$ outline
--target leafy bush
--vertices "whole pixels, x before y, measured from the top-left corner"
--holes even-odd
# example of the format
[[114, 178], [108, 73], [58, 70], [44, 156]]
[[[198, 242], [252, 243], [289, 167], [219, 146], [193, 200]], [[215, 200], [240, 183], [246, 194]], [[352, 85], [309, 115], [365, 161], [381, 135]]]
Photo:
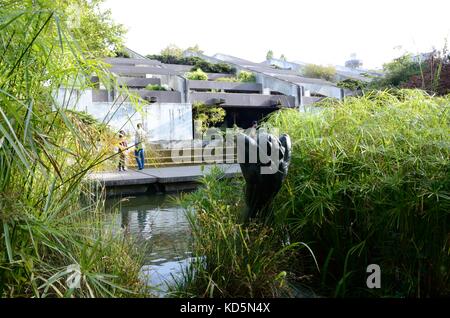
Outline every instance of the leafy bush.
[[403, 83], [409, 80], [412, 76], [420, 74], [421, 70], [421, 66], [419, 62], [414, 60], [411, 54], [406, 54], [390, 62], [383, 65], [383, 69], [385, 73], [384, 77], [373, 81], [371, 87], [380, 89], [392, 87], [399, 87]]
[[198, 102], [193, 104], [193, 119], [202, 121], [202, 130], [206, 130], [207, 128], [215, 125], [222, 122], [224, 119], [226, 114], [225, 110], [221, 107], [215, 107], [206, 105], [203, 103]]
[[206, 72], [211, 73], [220, 73], [231, 74], [235, 72], [235, 69], [228, 65], [229, 64], [221, 63], [215, 63], [217, 64], [210, 63], [201, 59], [198, 59], [195, 63], [193, 68], [191, 69], [194, 70], [200, 68]]
[[166, 91], [168, 90], [164, 87], [160, 85], [156, 84], [150, 84], [146, 86], [146, 89], [152, 91]]
[[199, 68], [206, 72], [211, 73], [217, 73], [234, 74], [236, 69], [225, 63], [210, 63], [206, 61], [199, 57], [186, 57], [170, 55], [147, 55], [146, 57], [150, 59], [157, 60], [161, 62], [166, 64], [189, 65], [193, 66], [191, 70], [194, 71]]
[[190, 80], [208, 80], [208, 75], [199, 68], [200, 69], [194, 70], [196, 71], [189, 72], [185, 74], [186, 78]]
[[[271, 116], [269, 123], [279, 128], [281, 132], [289, 134], [293, 140], [292, 160], [288, 177], [274, 204], [279, 223], [289, 225], [292, 241], [303, 240], [309, 243], [321, 266], [321, 277], [317, 279], [317, 287], [324, 294], [339, 296], [363, 295], [424, 297], [450, 294], [450, 256], [449, 252], [450, 210], [450, 98], [432, 98], [421, 91], [400, 90], [393, 92], [377, 92], [358, 98], [348, 98], [343, 102], [337, 102], [319, 114], [303, 114], [293, 110], [280, 111]], [[367, 264], [379, 264], [382, 270], [383, 289], [370, 291], [365, 285]]]
[[331, 81], [333, 80], [336, 74], [336, 69], [332, 66], [325, 66], [314, 64], [308, 64], [304, 67], [303, 71], [303, 75], [307, 77], [314, 78], [325, 79], [323, 80]]
[[440, 51], [436, 50], [422, 56], [422, 62], [418, 57], [414, 57], [410, 54], [406, 54], [390, 62], [383, 65], [385, 77], [374, 80], [368, 87], [375, 89], [398, 88], [420, 88], [432, 94], [444, 95], [450, 93], [450, 56], [445, 48]]
[[412, 75], [408, 80], [403, 82], [400, 86], [404, 88], [421, 88], [433, 94], [445, 95], [450, 93], [450, 55], [445, 48], [441, 51], [435, 51], [428, 55], [424, 62], [423, 61], [420, 75]]
[[240, 82], [256, 82], [256, 78], [254, 74], [253, 73], [248, 71], [243, 70], [239, 72], [237, 77]]
[[338, 87], [348, 89], [352, 91], [361, 90], [367, 87], [369, 85], [365, 82], [359, 81], [360, 80], [350, 79], [346, 79], [337, 83], [337, 85]]
[[159, 55], [168, 57], [170, 56], [178, 58], [182, 58], [183, 52], [183, 50], [174, 44], [170, 44], [159, 53], [161, 54]]

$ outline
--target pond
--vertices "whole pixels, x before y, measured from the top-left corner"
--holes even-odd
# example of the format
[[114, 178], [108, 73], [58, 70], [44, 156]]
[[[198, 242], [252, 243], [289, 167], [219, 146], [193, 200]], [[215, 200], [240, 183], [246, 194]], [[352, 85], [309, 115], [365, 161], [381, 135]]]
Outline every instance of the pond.
[[116, 228], [121, 227], [139, 241], [147, 243], [148, 247], [145, 252], [145, 264], [142, 269], [142, 276], [148, 285], [152, 287], [152, 292], [161, 297], [167, 293], [167, 284], [173, 282], [173, 277], [179, 276], [182, 270], [187, 267], [191, 258], [191, 234], [189, 225], [184, 209], [177, 204], [176, 199], [180, 195], [151, 194], [153, 195], [140, 195], [135, 197], [119, 198], [110, 198], [105, 202], [108, 210], [120, 210], [120, 212], [112, 214], [112, 223]]

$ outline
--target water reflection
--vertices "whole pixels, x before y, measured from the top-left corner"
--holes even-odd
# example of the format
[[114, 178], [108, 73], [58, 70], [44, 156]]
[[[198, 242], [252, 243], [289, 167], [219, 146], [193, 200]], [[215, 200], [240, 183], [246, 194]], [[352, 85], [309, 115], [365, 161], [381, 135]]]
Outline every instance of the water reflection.
[[145, 266], [142, 269], [142, 274], [148, 283], [153, 287], [157, 286], [161, 289], [160, 296], [164, 295], [166, 288], [165, 280], [170, 282], [173, 276], [178, 276], [183, 268], [187, 266], [191, 254], [190, 249], [190, 241], [191, 235], [189, 225], [183, 209], [177, 204], [175, 199], [177, 195], [170, 195], [144, 195], [122, 199], [108, 199], [106, 205], [109, 210], [120, 209], [120, 214], [115, 214], [116, 218], [113, 222], [116, 226], [120, 225], [124, 230], [138, 239], [148, 243], [149, 248], [146, 252]]

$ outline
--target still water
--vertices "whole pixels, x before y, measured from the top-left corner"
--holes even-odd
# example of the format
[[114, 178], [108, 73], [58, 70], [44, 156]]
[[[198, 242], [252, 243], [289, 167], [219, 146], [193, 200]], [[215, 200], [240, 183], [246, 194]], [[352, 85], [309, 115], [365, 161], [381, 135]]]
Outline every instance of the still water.
[[173, 282], [173, 278], [179, 276], [182, 270], [186, 268], [191, 258], [191, 233], [185, 210], [176, 203], [177, 194], [171, 195], [155, 194], [153, 195], [140, 195], [135, 197], [119, 198], [111, 198], [107, 200], [106, 205], [109, 210], [117, 210], [121, 212], [112, 214], [112, 223], [116, 228], [120, 227], [140, 241], [146, 243], [145, 264], [142, 269], [142, 277], [150, 287], [158, 289], [152, 293], [163, 297], [167, 291], [167, 285]]

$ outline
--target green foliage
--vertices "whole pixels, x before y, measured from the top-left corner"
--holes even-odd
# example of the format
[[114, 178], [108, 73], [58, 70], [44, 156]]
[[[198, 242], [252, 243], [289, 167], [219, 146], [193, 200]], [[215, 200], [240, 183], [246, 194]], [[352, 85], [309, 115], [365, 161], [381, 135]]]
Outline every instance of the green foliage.
[[169, 56], [177, 58], [182, 58], [183, 54], [183, 50], [174, 44], [170, 44], [165, 48], [161, 50], [160, 55], [164, 57], [169, 57]]
[[200, 54], [203, 54], [204, 51], [200, 49], [199, 45], [197, 43], [195, 46], [189, 47], [184, 51], [188, 51], [193, 52]]
[[269, 50], [266, 55], [266, 59], [267, 61], [273, 59], [274, 55], [274, 52], [271, 50]]
[[[336, 102], [319, 114], [303, 114], [293, 110], [288, 110], [275, 113], [268, 122], [291, 136], [293, 142], [292, 159], [288, 177], [274, 204], [279, 223], [288, 225], [292, 243], [301, 240], [309, 242], [322, 268], [322, 274], [317, 279], [316, 289], [322, 294], [337, 296], [373, 295], [378, 296], [406, 296], [423, 297], [449, 295], [450, 277], [449, 231], [450, 221], [450, 116], [450, 98], [433, 98], [420, 91], [401, 90], [391, 92], [375, 92], [359, 98], [348, 98], [343, 102]], [[382, 290], [368, 290], [365, 285], [367, 276], [365, 272], [367, 264], [379, 264], [382, 270]]]
[[337, 83], [337, 85], [338, 87], [348, 89], [352, 91], [361, 90], [367, 87], [369, 85], [365, 82], [359, 81], [360, 80], [350, 79], [346, 79]]
[[156, 84], [150, 84], [146, 86], [146, 89], [152, 91], [166, 91], [168, 90], [164, 87], [160, 85]]
[[124, 49], [120, 49], [115, 52], [115, 57], [124, 58], [129, 58], [131, 57], [129, 53]]
[[252, 72], [244, 71], [240, 71], [237, 76], [238, 77], [223, 77], [215, 79], [215, 81], [222, 82], [256, 82], [256, 78], [254, 74]]
[[198, 102], [193, 104], [193, 116], [194, 120], [198, 120], [202, 122], [202, 129], [203, 131], [210, 127], [222, 122], [224, 119], [226, 114], [225, 110], [221, 107], [215, 107], [206, 105], [203, 103]]
[[325, 66], [314, 64], [308, 64], [304, 67], [303, 71], [303, 75], [307, 77], [314, 78], [318, 78], [323, 79], [328, 81], [332, 81], [334, 78], [336, 74], [336, 69], [332, 66]]
[[210, 63], [201, 59], [197, 58], [199, 60], [193, 65], [195, 66], [191, 69], [194, 70], [200, 68], [206, 72], [211, 73], [220, 73], [231, 74], [235, 72], [235, 69], [225, 63], [215, 63], [217, 64]]
[[390, 62], [383, 65], [383, 69], [385, 73], [384, 77], [373, 81], [371, 87], [375, 88], [382, 89], [390, 87], [399, 87], [403, 83], [408, 81], [412, 76], [421, 74], [421, 66], [419, 62], [414, 60], [413, 59], [411, 54], [406, 54]]
[[280, 239], [281, 235], [273, 229], [258, 224], [242, 225], [237, 221], [244, 206], [242, 193], [243, 183], [241, 179], [226, 179], [222, 171], [216, 168], [212, 170], [211, 174], [202, 179], [202, 188], [193, 193], [184, 196], [181, 202], [187, 210], [193, 236], [193, 253], [196, 258], [174, 288], [172, 295], [184, 297], [268, 297], [292, 296], [292, 291], [286, 280], [286, 273], [293, 265], [298, 263], [293, 256], [297, 245], [283, 247]]
[[280, 59], [280, 60], [285, 61], [287, 61], [287, 59], [285, 55], [283, 54], [281, 54]]
[[256, 82], [256, 78], [254, 74], [253, 73], [248, 71], [243, 70], [239, 72], [237, 77], [240, 82]]
[[203, 70], [199, 68], [194, 71], [186, 73], [185, 75], [187, 79], [192, 80], [208, 80], [208, 76], [205, 72], [201, 71]]
[[[104, 43], [91, 43], [82, 26], [74, 30], [67, 23], [81, 16], [79, 12], [70, 14], [67, 1], [11, 1], [2, 1], [0, 13], [0, 106], [0, 297], [111, 297], [140, 295], [143, 290], [138, 275], [143, 260], [136, 247], [122, 232], [113, 233], [105, 228], [101, 197], [89, 183], [84, 181], [88, 172], [107, 158], [106, 152], [101, 148], [104, 136], [101, 132], [101, 125], [88, 115], [67, 109], [67, 100], [61, 104], [55, 100], [55, 94], [61, 86], [68, 88], [67, 96], [77, 93], [71, 88], [87, 88], [92, 74], [97, 74], [104, 84], [111, 80], [108, 75], [102, 73], [102, 63], [86, 59], [85, 50], [92, 49], [91, 55], [104, 55]], [[71, 275], [80, 279], [80, 288], [74, 288], [66, 283]], [[88, 5], [85, 1], [75, 3]]]
[[200, 68], [204, 71], [210, 73], [219, 73], [232, 74], [236, 71], [234, 68], [225, 63], [210, 63], [198, 57], [183, 57], [171, 55], [147, 55], [146, 58], [157, 60], [161, 62], [166, 64], [189, 65], [193, 66], [191, 70], [194, 71]]
[[84, 52], [88, 57], [95, 58], [100, 58], [108, 56], [115, 56], [115, 51], [122, 50], [124, 43], [124, 37], [126, 30], [123, 25], [115, 23], [112, 17], [110, 10], [102, 10], [100, 7], [104, 0], [86, 1], [88, 0], [64, 1], [58, 0], [53, 3], [53, 8], [58, 10], [62, 8], [66, 11], [66, 15], [60, 16], [64, 19], [65, 16], [69, 17], [68, 21], [70, 28], [70, 32], [75, 36]]
[[239, 80], [235, 77], [221, 77], [216, 79], [215, 80], [215, 81], [220, 82], [239, 82]]

